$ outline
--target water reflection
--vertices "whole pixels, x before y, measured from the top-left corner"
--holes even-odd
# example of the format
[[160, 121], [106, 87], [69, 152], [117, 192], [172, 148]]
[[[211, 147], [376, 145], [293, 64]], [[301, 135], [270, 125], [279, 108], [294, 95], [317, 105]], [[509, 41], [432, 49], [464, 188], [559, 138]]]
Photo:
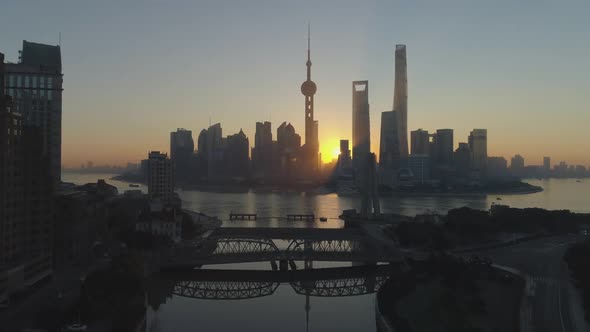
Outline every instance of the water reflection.
[[[301, 331], [304, 323], [306, 329], [313, 330], [333, 329], [344, 323], [340, 330], [361, 330], [370, 331], [375, 329], [373, 296], [387, 280], [398, 271], [397, 267], [386, 265], [345, 266], [312, 268], [312, 264], [302, 264], [306, 269], [283, 271], [261, 270], [209, 269], [186, 271], [165, 272], [154, 275], [148, 281], [148, 331], [162, 330], [189, 331], [189, 326], [208, 326], [220, 331], [227, 331], [256, 326], [258, 331], [273, 331], [283, 324], [280, 330], [293, 331]], [[326, 322], [324, 315], [326, 310], [340, 311], [343, 316], [338, 319]], [[224, 320], [215, 321], [217, 314], [216, 309], [228, 314]], [[187, 313], [185, 308], [192, 308], [192, 313], [181, 317], [177, 310]], [[264, 318], [259, 318], [261, 308], [268, 315]], [[243, 321], [248, 316], [246, 326], [239, 326], [238, 322]], [[312, 312], [317, 314], [318, 320], [310, 319]], [[176, 325], [171, 319], [171, 315], [176, 316]], [[292, 304], [301, 303], [296, 309]], [[214, 303], [222, 303], [221, 307]], [[354, 304], [353, 309], [348, 304]]]

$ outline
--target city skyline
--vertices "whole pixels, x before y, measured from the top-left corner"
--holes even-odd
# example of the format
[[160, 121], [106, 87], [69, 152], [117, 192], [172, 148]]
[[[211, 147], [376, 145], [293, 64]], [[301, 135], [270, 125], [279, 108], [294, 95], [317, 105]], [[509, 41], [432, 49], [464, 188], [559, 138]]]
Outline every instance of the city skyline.
[[[48, 7], [43, 32], [34, 30], [13, 18], [30, 9], [27, 4], [9, 4], [5, 9], [9, 17], [0, 24], [4, 30], [18, 28], [21, 33], [0, 39], [0, 45], [10, 61], [16, 62], [22, 40], [56, 45], [61, 30], [64, 83], [63, 120], [63, 165], [72, 167], [92, 160], [98, 163], [122, 164], [143, 159], [147, 150], [168, 151], [168, 134], [180, 126], [196, 132], [220, 121], [226, 133], [237, 133], [242, 128], [252, 143], [256, 121], [273, 121], [273, 130], [284, 121], [290, 122], [302, 134], [300, 83], [304, 78], [300, 65], [306, 51], [306, 22], [311, 21], [314, 32], [314, 81], [321, 87], [315, 97], [316, 118], [320, 123], [320, 149], [324, 161], [331, 161], [341, 139], [352, 139], [350, 116], [350, 81], [367, 79], [371, 85], [371, 151], [379, 152], [380, 112], [391, 110], [395, 44], [402, 43], [408, 46], [408, 130], [454, 128], [455, 144], [465, 139], [473, 128], [488, 128], [488, 155], [509, 158], [516, 154], [524, 155], [526, 164], [541, 164], [543, 155], [551, 156], [554, 165], [563, 160], [571, 164], [589, 164], [589, 142], [581, 140], [589, 117], [583, 97], [589, 86], [584, 77], [588, 50], [578, 43], [589, 28], [582, 21], [589, 8], [586, 4], [572, 2], [570, 6], [539, 4], [529, 14], [525, 4], [508, 4], [497, 9], [480, 5], [451, 2], [447, 7], [372, 3], [355, 25], [344, 24], [356, 11], [344, 4], [335, 9], [326, 4], [318, 5], [313, 14], [288, 5], [242, 7], [239, 3], [227, 12], [213, 4], [169, 7], [148, 3], [139, 10], [132, 4], [121, 5], [115, 14], [112, 8], [96, 8], [111, 26], [89, 16], [94, 11], [75, 4], [66, 9]], [[243, 18], [225, 28], [208, 20], [179, 21], [176, 25], [147, 25], [160, 10], [162, 24], [182, 13], [200, 15], [198, 11], [224, 13], [228, 20], [259, 10], [252, 18], [259, 23], [237, 29]], [[128, 20], [136, 24], [119, 31], [116, 27]], [[280, 19], [282, 23], [269, 32], [264, 27]], [[129, 39], [134, 41], [135, 48], [119, 49]], [[542, 26], [548, 17], [557, 29]], [[149, 71], [144, 70], [160, 62], [166, 64]], [[337, 12], [339, 18], [328, 19], [331, 10]], [[292, 13], [289, 17], [274, 15], [279, 11]], [[566, 60], [554, 65], [556, 56]], [[387, 15], [397, 19], [390, 24]], [[517, 31], [509, 27], [517, 25], [522, 28]], [[510, 48], [510, 54], [501, 51]]]

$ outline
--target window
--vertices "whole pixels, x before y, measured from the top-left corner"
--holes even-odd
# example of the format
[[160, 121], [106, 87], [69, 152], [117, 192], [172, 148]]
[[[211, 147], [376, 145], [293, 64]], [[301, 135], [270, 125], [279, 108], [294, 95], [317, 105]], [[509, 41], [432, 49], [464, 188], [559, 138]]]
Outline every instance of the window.
[[29, 86], [29, 81], [30, 77], [29, 76], [25, 76], [24, 84], [25, 88], [28, 88]]
[[45, 78], [46, 77], [42, 76], [40, 77], [39, 78], [39, 87], [43, 89], [45, 88]]
[[51, 77], [47, 77], [47, 88], [50, 89], [52, 88], [53, 78]]
[[17, 78], [17, 87], [22, 87], [22, 76], [18, 75]]
[[34, 76], [32, 78], [32, 86], [33, 88], [37, 88], [37, 78], [38, 77]]

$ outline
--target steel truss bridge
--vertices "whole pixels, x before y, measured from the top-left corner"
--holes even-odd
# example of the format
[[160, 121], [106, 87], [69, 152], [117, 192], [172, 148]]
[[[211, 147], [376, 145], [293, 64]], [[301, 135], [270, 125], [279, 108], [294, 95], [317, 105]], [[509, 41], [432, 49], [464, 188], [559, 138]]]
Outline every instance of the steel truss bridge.
[[230, 227], [218, 229], [202, 242], [197, 244], [185, 244], [172, 249], [168, 258], [159, 263], [161, 268], [191, 268], [204, 265], [252, 262], [279, 261], [338, 261], [361, 262], [373, 264], [379, 262], [401, 262], [401, 256], [395, 244], [383, 236], [375, 236], [375, 230], [369, 232], [362, 228], [324, 229], [290, 228], [250, 228]]
[[174, 279], [173, 294], [184, 297], [200, 299], [219, 300], [236, 300], [257, 298], [272, 295], [281, 283], [288, 283], [297, 294], [318, 297], [335, 297], [363, 295], [377, 292], [387, 279], [395, 273], [396, 269], [390, 265], [365, 266], [287, 271], [204, 270], [166, 273], [166, 277]]

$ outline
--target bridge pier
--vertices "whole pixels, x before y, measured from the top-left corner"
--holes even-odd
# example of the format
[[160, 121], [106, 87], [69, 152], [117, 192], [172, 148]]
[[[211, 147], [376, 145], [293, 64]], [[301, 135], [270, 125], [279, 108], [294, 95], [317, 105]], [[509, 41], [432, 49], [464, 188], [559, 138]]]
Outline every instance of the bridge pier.
[[277, 261], [271, 260], [270, 262], [272, 270], [275, 271], [279, 270], [278, 269], [278, 266], [276, 262]]

